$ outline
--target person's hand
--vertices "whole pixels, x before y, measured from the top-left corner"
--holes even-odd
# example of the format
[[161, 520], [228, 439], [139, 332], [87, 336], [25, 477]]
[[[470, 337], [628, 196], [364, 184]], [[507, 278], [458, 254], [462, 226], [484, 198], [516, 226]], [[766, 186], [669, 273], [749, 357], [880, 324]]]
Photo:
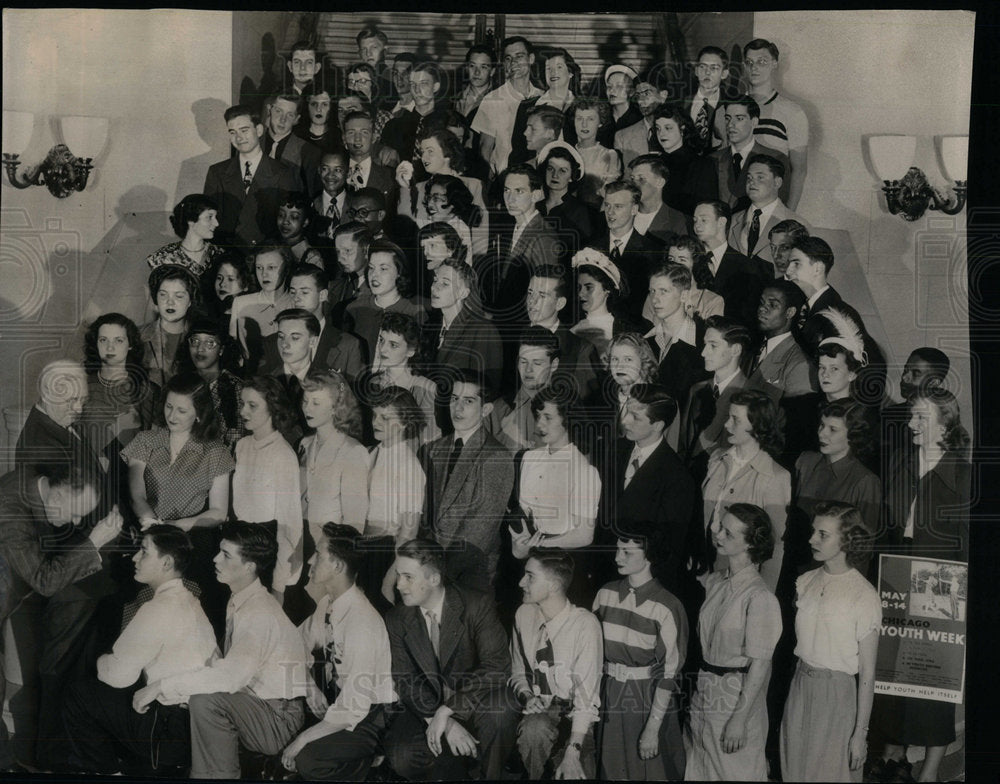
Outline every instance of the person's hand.
[[287, 746], [282, 753], [281, 760], [283, 767], [287, 770], [292, 772], [296, 771], [295, 759], [301, 751], [305, 744], [303, 743], [300, 735]]
[[139, 521], [140, 527], [143, 532], [153, 525], [162, 524], [163, 521], [155, 517], [142, 517]]
[[425, 734], [429, 748], [435, 756], [439, 756], [442, 750], [441, 739], [445, 731], [450, 714], [448, 710], [440, 707], [435, 713], [427, 727]]
[[99, 521], [90, 532], [88, 536], [91, 541], [98, 550], [118, 537], [122, 529], [124, 523], [124, 519], [118, 510], [117, 504], [106, 517]]
[[378, 163], [391, 169], [395, 169], [400, 162], [400, 157], [398, 152], [392, 147], [385, 145], [380, 145], [379, 149], [376, 156]]
[[157, 699], [160, 695], [159, 680], [140, 689], [133, 694], [132, 705], [133, 709], [138, 713], [143, 714], [147, 712], [149, 705]]
[[722, 750], [726, 753], [733, 753], [739, 751], [746, 743], [747, 737], [746, 720], [741, 716], [736, 716], [734, 713], [727, 722], [722, 735], [721, 742]]
[[311, 680], [307, 692], [307, 704], [311, 713], [318, 718], [322, 718], [326, 713], [328, 706], [328, 702], [323, 692]]
[[531, 715], [545, 712], [547, 708], [545, 701], [541, 696], [531, 696], [525, 704], [522, 712], [525, 715]]
[[849, 765], [851, 770], [857, 770], [861, 769], [865, 762], [867, 757], [867, 731], [855, 731], [850, 740], [849, 745]]
[[564, 753], [562, 761], [555, 772], [555, 779], [560, 780], [578, 780], [586, 778], [580, 759], [579, 752], [575, 748], [567, 747]]
[[445, 737], [453, 754], [460, 756], [464, 756], [471, 757], [476, 755], [478, 742], [475, 737], [458, 722], [449, 716], [447, 722], [445, 730]]
[[640, 735], [638, 744], [640, 760], [648, 760], [657, 756], [659, 751], [658, 747], [660, 726], [653, 726], [648, 720]]
[[408, 161], [403, 161], [396, 167], [395, 174], [395, 178], [397, 183], [401, 189], [409, 189], [411, 181], [414, 175], [414, 168], [412, 163]]

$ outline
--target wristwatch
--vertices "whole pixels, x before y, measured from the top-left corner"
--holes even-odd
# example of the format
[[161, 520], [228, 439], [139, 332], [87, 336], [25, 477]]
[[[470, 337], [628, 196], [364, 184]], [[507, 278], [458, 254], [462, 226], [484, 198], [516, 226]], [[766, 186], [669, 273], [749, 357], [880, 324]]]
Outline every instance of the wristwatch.
[[582, 752], [582, 744], [579, 742], [572, 742], [568, 744], [568, 748], [574, 748], [578, 753]]

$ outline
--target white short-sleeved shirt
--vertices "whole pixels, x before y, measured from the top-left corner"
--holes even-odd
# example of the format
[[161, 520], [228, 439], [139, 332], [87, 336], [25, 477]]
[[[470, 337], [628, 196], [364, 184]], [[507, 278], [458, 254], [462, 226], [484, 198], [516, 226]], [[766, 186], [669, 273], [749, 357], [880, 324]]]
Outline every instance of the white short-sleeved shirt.
[[512, 150], [512, 138], [518, 107], [523, 100], [541, 95], [541, 90], [530, 84], [528, 95], [523, 95], [514, 89], [506, 80], [501, 86], [486, 94], [481, 103], [472, 122], [472, 130], [478, 133], [484, 133], [495, 138], [495, 146], [489, 163], [492, 171], [501, 172], [506, 168], [509, 155]]
[[529, 450], [523, 455], [519, 491], [520, 503], [526, 514], [530, 509], [537, 529], [548, 535], [562, 535], [573, 529], [571, 514], [592, 519], [596, 517], [601, 489], [601, 482], [598, 472], [587, 460], [575, 445], [571, 443], [551, 454], [547, 447]]
[[795, 628], [797, 641], [795, 655], [812, 667], [844, 672], [853, 676], [859, 672], [859, 642], [874, 630], [880, 628], [882, 620], [882, 610], [877, 590], [854, 567], [839, 575], [828, 574], [822, 567], [801, 575], [796, 582], [796, 611]]

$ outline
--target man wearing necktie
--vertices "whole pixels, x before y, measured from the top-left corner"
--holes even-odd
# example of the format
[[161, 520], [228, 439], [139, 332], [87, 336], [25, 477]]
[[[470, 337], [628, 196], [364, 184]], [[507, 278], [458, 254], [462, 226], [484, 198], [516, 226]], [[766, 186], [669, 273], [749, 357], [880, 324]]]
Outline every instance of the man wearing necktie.
[[571, 554], [555, 551], [534, 550], [525, 562], [524, 575], [519, 584], [525, 601], [517, 611], [511, 648], [512, 670], [511, 685], [523, 709], [517, 733], [517, 746], [531, 780], [540, 780], [550, 764], [554, 777], [572, 779], [593, 778], [596, 772], [594, 725], [599, 718], [601, 666], [603, 661], [603, 641], [599, 621], [592, 613], [569, 602], [565, 593], [573, 578], [574, 564]]
[[[718, 112], [723, 118], [726, 146], [712, 154], [715, 160], [719, 194], [719, 198], [728, 204], [734, 213], [745, 210], [750, 202], [746, 191], [749, 159], [756, 155], [766, 154], [780, 161], [788, 173], [789, 165], [787, 156], [758, 142], [754, 133], [758, 125], [761, 111], [756, 101], [748, 96], [741, 95], [732, 99], [720, 102]], [[779, 189], [779, 197], [783, 200], [787, 198], [789, 178], [785, 176]]]
[[320, 162], [318, 172], [323, 191], [316, 198], [313, 203], [313, 208], [321, 218], [320, 230], [328, 239], [332, 239], [345, 209], [347, 175], [347, 155], [340, 150], [323, 154]]
[[395, 564], [396, 583], [402, 602], [386, 615], [393, 671], [400, 707], [383, 744], [392, 769], [407, 780], [452, 780], [475, 777], [497, 780], [502, 777], [503, 765], [513, 745], [515, 725], [514, 700], [506, 683], [510, 674], [509, 639], [498, 621], [492, 597], [454, 585], [445, 579], [445, 556], [443, 548], [433, 540], [413, 539], [399, 547]]
[[722, 48], [707, 45], [700, 50], [695, 68], [698, 85], [696, 92], [684, 100], [685, 111], [694, 123], [696, 138], [692, 140], [696, 148], [704, 154], [710, 153], [714, 149], [718, 147], [723, 136], [723, 128], [718, 113], [722, 98], [722, 85], [730, 76], [728, 55]]

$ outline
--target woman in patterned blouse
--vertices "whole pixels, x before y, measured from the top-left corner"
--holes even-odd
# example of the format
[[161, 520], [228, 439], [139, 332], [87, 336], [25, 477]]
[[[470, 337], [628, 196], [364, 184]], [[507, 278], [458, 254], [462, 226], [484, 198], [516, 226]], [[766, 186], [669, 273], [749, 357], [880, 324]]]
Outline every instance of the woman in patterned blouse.
[[210, 267], [214, 258], [223, 251], [210, 242], [219, 223], [217, 219], [217, 207], [209, 198], [201, 194], [192, 194], [185, 197], [175, 207], [170, 217], [171, 224], [180, 241], [167, 244], [148, 256], [146, 261], [151, 269], [164, 264], [178, 264], [190, 270], [194, 275], [201, 277]]

